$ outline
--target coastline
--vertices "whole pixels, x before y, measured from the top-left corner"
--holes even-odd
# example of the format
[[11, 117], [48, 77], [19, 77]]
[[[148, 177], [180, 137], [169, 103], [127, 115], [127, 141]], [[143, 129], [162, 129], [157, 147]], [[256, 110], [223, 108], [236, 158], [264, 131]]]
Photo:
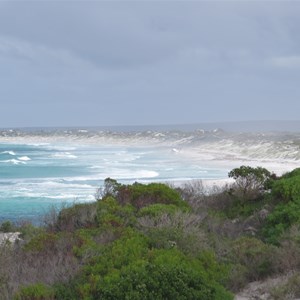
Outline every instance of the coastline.
[[263, 167], [267, 169], [271, 172], [279, 176], [283, 175], [284, 173], [289, 172], [296, 168], [300, 167], [300, 161], [290, 159], [268, 158], [259, 158], [255, 159], [251, 157], [242, 156], [238, 153], [233, 153], [229, 154], [221, 150], [217, 151], [215, 150], [211, 151], [204, 149], [200, 146], [198, 147], [188, 147], [182, 148], [179, 154], [192, 160], [198, 162], [205, 161], [207, 165], [215, 167], [216, 166], [230, 170], [234, 168], [239, 167], [242, 165], [248, 165], [252, 167]]
[[[227, 134], [215, 132], [206, 134], [201, 132], [185, 133], [164, 133], [154, 132], [116, 133], [106, 132], [97, 134], [77, 132], [73, 133], [58, 133], [54, 132], [34, 134], [24, 133], [13, 133], [14, 137], [0, 135], [0, 143], [2, 143], [3, 167], [1, 203], [3, 208], [2, 213], [6, 219], [5, 206], [7, 210], [7, 216], [15, 214], [17, 207], [31, 215], [29, 208], [34, 212], [43, 210], [46, 205], [64, 202], [68, 203], [93, 201], [96, 190], [102, 185], [105, 178], [110, 177], [122, 183], [129, 184], [136, 182], [146, 183], [157, 182], [167, 183], [176, 187], [188, 184], [193, 185], [201, 181], [201, 187], [205, 193], [232, 183], [231, 179], [227, 177], [229, 171], [242, 165], [248, 165], [254, 167], [260, 166], [265, 168], [279, 176], [300, 166], [300, 158], [299, 141], [289, 136], [272, 138], [258, 136], [256, 141], [254, 136], [233, 137]], [[27, 144], [32, 152], [17, 152], [21, 145], [28, 149]], [[37, 170], [31, 177], [31, 170]], [[5, 172], [11, 173], [15, 177], [9, 176]], [[16, 148], [8, 148], [15, 144]]]

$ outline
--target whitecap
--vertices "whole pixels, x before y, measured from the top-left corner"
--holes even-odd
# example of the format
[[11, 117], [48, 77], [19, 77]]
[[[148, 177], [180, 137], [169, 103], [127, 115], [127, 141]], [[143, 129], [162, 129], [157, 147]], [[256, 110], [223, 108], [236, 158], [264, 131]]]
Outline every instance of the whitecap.
[[71, 183], [65, 182], [67, 183], [62, 182], [50, 181], [44, 181], [46, 182], [37, 183], [35, 184], [44, 187], [49, 187], [53, 189], [54, 188], [74, 188], [85, 189], [89, 189], [94, 188], [94, 186], [87, 184], [81, 184]]
[[36, 147], [47, 146], [51, 144], [49, 143], [27, 143], [27, 145]]
[[18, 157], [18, 160], [23, 161], [30, 161], [31, 159], [27, 156], [21, 156], [23, 157]]
[[76, 159], [77, 157], [77, 156], [72, 154], [69, 152], [59, 152], [54, 154], [51, 156], [55, 158], [70, 159]]
[[110, 176], [103, 177], [100, 175], [93, 175], [89, 176], [83, 176], [69, 177], [65, 177], [63, 178], [65, 182], [82, 181], [83, 181], [100, 180], [108, 177]]
[[4, 151], [0, 153], [3, 154], [8, 154], [14, 156], [17, 154], [13, 151]]
[[72, 151], [77, 149], [76, 147], [72, 146], [67, 146], [57, 145], [50, 144], [44, 148], [48, 150], [64, 151]]
[[10, 163], [16, 165], [22, 164], [26, 164], [26, 162], [17, 160], [15, 159], [9, 159], [11, 160], [6, 160], [0, 161], [2, 163]]
[[44, 195], [43, 198], [56, 199], [74, 199], [78, 198], [78, 195], [74, 194], [61, 194], [57, 195]]
[[149, 170], [136, 170], [118, 169], [114, 169], [109, 172], [110, 173], [102, 174], [101, 179], [105, 179], [105, 178], [109, 177], [117, 179], [131, 179], [135, 180], [145, 178], [154, 178], [159, 176], [159, 173], [155, 171]]

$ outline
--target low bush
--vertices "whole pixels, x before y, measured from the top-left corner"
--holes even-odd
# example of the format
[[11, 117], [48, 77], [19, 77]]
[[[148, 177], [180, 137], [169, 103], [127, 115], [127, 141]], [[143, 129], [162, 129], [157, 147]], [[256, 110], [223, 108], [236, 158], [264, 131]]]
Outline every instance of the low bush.
[[240, 200], [246, 201], [251, 200], [256, 200], [260, 198], [267, 186], [270, 186], [269, 182], [271, 179], [272, 174], [265, 168], [259, 167], [254, 168], [249, 166], [241, 166], [241, 167], [233, 169], [228, 174], [229, 177], [235, 179], [235, 183], [233, 186], [233, 190], [236, 195], [240, 198]]
[[286, 283], [281, 283], [271, 290], [270, 293], [272, 299], [277, 300], [299, 299], [300, 295], [300, 273], [296, 273], [289, 277], [289, 278]]
[[188, 204], [182, 199], [179, 193], [170, 187], [164, 184], [158, 183], [152, 183], [147, 185], [138, 183], [131, 185], [122, 185], [119, 189], [116, 198], [121, 205], [130, 204], [139, 209], [146, 206], [159, 203], [164, 204], [168, 204], [175, 205], [182, 208], [188, 208]]
[[272, 213], [269, 214], [266, 220], [266, 222], [262, 230], [262, 234], [267, 242], [277, 245], [279, 244], [279, 241], [284, 232], [294, 224], [300, 223], [300, 199], [296, 201], [290, 201], [287, 203], [281, 203], [276, 206]]
[[57, 231], [73, 231], [77, 229], [82, 227], [89, 228], [95, 225], [96, 211], [97, 204], [94, 201], [93, 203], [77, 204], [73, 205], [73, 206], [62, 209], [58, 215], [57, 220], [53, 228]]
[[97, 219], [98, 226], [111, 227], [119, 227], [132, 226], [136, 223], [136, 219], [135, 214], [136, 214], [136, 210], [132, 205], [128, 204], [121, 206], [115, 198], [111, 196], [108, 196], [98, 201], [97, 206], [96, 221]]
[[5, 221], [1, 223], [0, 228], [0, 232], [5, 232], [3, 233], [12, 232], [16, 230], [16, 229], [14, 225], [14, 224], [9, 221]]
[[292, 225], [281, 237], [278, 241], [278, 246], [274, 254], [276, 258], [276, 268], [279, 273], [286, 273], [291, 271], [300, 270], [300, 225]]
[[[170, 205], [163, 204], [157, 203], [159, 204], [154, 204], [141, 208], [138, 213], [137, 216], [140, 217], [148, 216], [153, 218], [156, 217], [157, 217], [163, 214], [167, 214], [172, 215], [181, 210], [181, 209], [176, 206], [177, 205], [168, 204]], [[184, 211], [188, 211], [188, 209], [186, 208], [182, 210]]]
[[175, 247], [187, 254], [196, 254], [201, 250], [207, 248], [207, 238], [205, 233], [201, 226], [205, 216], [179, 211], [172, 214], [163, 213], [153, 217], [148, 215], [138, 218], [138, 229], [149, 238], [150, 245], [155, 248], [165, 248], [167, 249]]
[[233, 265], [237, 265], [238, 269], [242, 270], [243, 276], [245, 276], [245, 282], [249, 282], [253, 281], [260, 280], [270, 275], [274, 270], [274, 262], [270, 253], [276, 252], [272, 246], [265, 244], [260, 240], [256, 238], [252, 237], [242, 237], [233, 242], [230, 255], [229, 256], [231, 261]]
[[[280, 273], [293, 272], [300, 273], [300, 197], [298, 191], [300, 168], [272, 182], [271, 191], [263, 191], [264, 185], [259, 187], [259, 198], [252, 199], [248, 198], [240, 199], [236, 191], [225, 188], [206, 195], [202, 185], [186, 187], [184, 201], [182, 197], [183, 192], [162, 184], [143, 184], [123, 185], [112, 179], [107, 179], [97, 202], [64, 207], [60, 212], [51, 210], [44, 227], [36, 228], [29, 223], [15, 228], [22, 233], [23, 241], [11, 247], [0, 248], [0, 299], [9, 299], [43, 299], [47, 300], [95, 299], [232, 299], [232, 295], [226, 291], [225, 286], [235, 292], [251, 281], [263, 280], [269, 276]], [[298, 295], [299, 278], [296, 276], [273, 290], [275, 299], [285, 299], [286, 295]], [[4, 224], [1, 229], [6, 230], [10, 229], [9, 224]]]
[[[146, 247], [145, 240], [133, 236], [129, 241], [123, 240], [116, 243], [112, 249], [112, 254], [108, 256], [104, 255], [97, 263], [93, 262], [93, 266], [87, 270], [86, 277], [79, 279], [76, 287], [75, 285], [76, 294], [75, 299], [152, 299], [191, 299], [220, 300], [233, 299], [233, 297], [215, 278], [220, 277], [219, 274], [207, 273], [200, 260], [188, 258], [176, 249], [164, 250], [157, 250]], [[67, 287], [64, 293], [61, 288], [61, 299], [67, 299], [66, 294], [70, 292]], [[128, 245], [132, 251], [128, 253]], [[112, 260], [113, 256], [117, 261]], [[125, 248], [125, 253], [121, 250]], [[132, 249], [136, 249], [133, 253]], [[117, 257], [115, 255], [117, 249]]]
[[273, 197], [279, 201], [284, 202], [295, 201], [299, 201], [300, 199], [300, 176], [297, 171], [296, 175], [289, 174], [279, 180], [278, 180], [273, 184], [272, 193]]
[[14, 300], [54, 300], [54, 291], [50, 288], [40, 283], [24, 287], [21, 288], [14, 298]]
[[223, 287], [213, 280], [209, 280], [205, 272], [198, 262], [190, 262], [176, 251], [172, 250], [168, 251], [165, 250], [157, 253], [152, 253], [153, 257], [150, 261], [146, 262], [145, 261], [134, 263], [126, 268], [122, 269], [118, 274], [112, 274], [106, 277], [97, 296], [102, 299], [180, 299], [193, 299], [220, 300], [233, 299], [232, 295], [226, 291]]

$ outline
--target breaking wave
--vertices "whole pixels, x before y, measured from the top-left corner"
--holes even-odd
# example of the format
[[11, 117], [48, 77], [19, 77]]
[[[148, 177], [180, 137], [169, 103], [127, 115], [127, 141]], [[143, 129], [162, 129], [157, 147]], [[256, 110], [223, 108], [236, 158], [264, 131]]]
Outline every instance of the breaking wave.
[[22, 164], [26, 164], [26, 162], [15, 159], [12, 159], [8, 160], [4, 160], [0, 161], [0, 163], [6, 163], [16, 165]]
[[300, 165], [300, 133], [230, 133], [219, 130], [208, 131], [200, 129], [189, 132], [178, 131], [137, 131], [127, 132], [97, 131], [81, 129], [71, 130], [49, 130], [44, 132], [0, 131], [0, 186], [1, 217], [13, 218], [16, 211], [21, 211], [24, 216], [38, 215], [46, 206], [52, 203], [81, 201], [92, 201], [97, 188], [101, 186], [105, 178], [110, 177], [124, 183], [131, 183], [135, 181], [150, 182], [182, 181], [197, 179], [226, 179], [229, 170], [242, 164], [257, 165], [271, 167], [270, 171], [281, 170], [286, 171]]
[[18, 160], [23, 161], [30, 161], [31, 159], [27, 156], [21, 156], [23, 157], [18, 157]]
[[77, 156], [72, 154], [69, 152], [59, 152], [54, 154], [51, 156], [55, 158], [66, 159], [76, 159], [77, 157]]
[[13, 151], [4, 151], [0, 153], [3, 154], [8, 154], [14, 156], [17, 154]]

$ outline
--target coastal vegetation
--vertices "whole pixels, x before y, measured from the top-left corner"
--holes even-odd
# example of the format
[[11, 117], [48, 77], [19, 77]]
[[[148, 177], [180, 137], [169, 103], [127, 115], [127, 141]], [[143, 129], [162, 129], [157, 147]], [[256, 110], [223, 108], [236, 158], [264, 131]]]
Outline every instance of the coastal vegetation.
[[261, 167], [242, 166], [229, 172], [229, 177], [235, 179], [235, 183], [222, 187], [214, 187], [208, 192], [199, 181], [189, 182], [178, 188], [160, 183], [145, 184], [135, 183], [130, 185], [122, 184], [111, 178], [106, 179], [103, 187], [97, 191], [95, 202], [74, 205], [58, 209], [52, 208], [44, 218], [43, 226], [37, 227], [25, 221], [15, 224], [5, 221], [0, 226], [0, 232], [20, 232], [20, 239], [13, 242], [8, 240], [2, 243], [0, 249], [0, 289], [1, 299], [29, 300], [54, 299], [186, 299], [220, 300], [233, 299], [233, 295], [252, 282], [285, 275], [286, 280], [275, 286], [270, 286], [264, 291], [270, 299], [292, 299], [300, 296], [300, 168], [278, 177]]

